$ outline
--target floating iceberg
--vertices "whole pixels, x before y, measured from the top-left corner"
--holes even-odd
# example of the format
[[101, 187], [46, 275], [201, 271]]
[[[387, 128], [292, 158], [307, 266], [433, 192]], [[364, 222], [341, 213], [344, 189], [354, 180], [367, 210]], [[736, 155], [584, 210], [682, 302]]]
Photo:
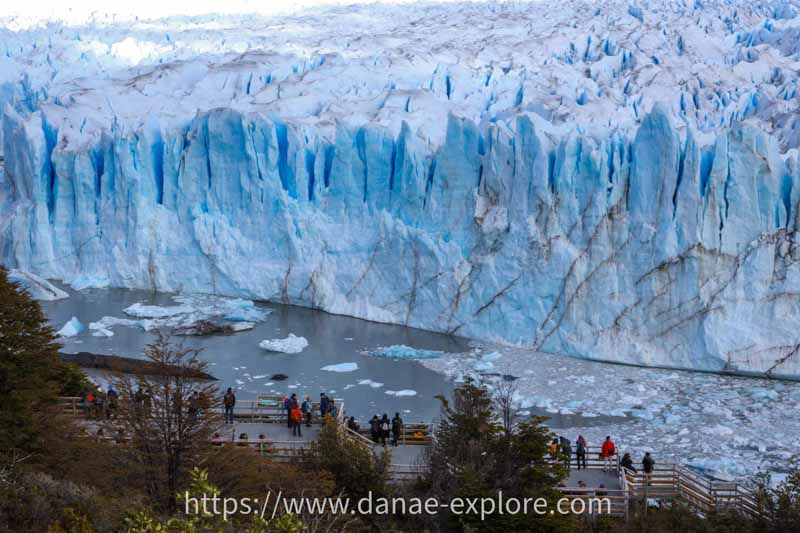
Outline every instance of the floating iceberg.
[[306, 338], [296, 336], [290, 333], [288, 337], [281, 339], [264, 340], [258, 345], [263, 349], [274, 352], [279, 352], [291, 354], [301, 353], [309, 344]]
[[85, 327], [76, 317], [72, 317], [57, 333], [58, 336], [63, 337], [73, 337], [79, 334], [84, 331]]
[[394, 345], [387, 347], [381, 347], [374, 350], [367, 351], [366, 353], [373, 356], [395, 359], [431, 359], [440, 357], [444, 352], [440, 351], [428, 350], [414, 348], [404, 345]]
[[385, 391], [385, 394], [398, 397], [409, 397], [416, 396], [417, 392], [415, 390], [405, 389], [400, 391], [389, 390]]
[[107, 328], [105, 324], [101, 321], [96, 322], [91, 322], [89, 325], [89, 330], [92, 331], [92, 336], [97, 337], [106, 338], [114, 336], [114, 332]]
[[321, 370], [325, 371], [341, 373], [352, 372], [358, 370], [358, 363], [350, 362], [336, 364], [329, 365], [322, 367]]
[[358, 385], [366, 385], [372, 388], [378, 388], [383, 387], [384, 383], [378, 382], [376, 382], [370, 379], [363, 379], [365, 380], [360, 380], [358, 381]]
[[50, 301], [68, 298], [69, 294], [42, 278], [28, 272], [12, 269], [8, 274], [8, 279], [13, 282], [17, 283], [26, 290], [27, 290], [31, 297], [37, 300]]
[[116, 326], [139, 327], [147, 331], [163, 328], [168, 328], [180, 335], [201, 335], [234, 333], [252, 329], [272, 311], [258, 308], [252, 301], [235, 298], [230, 298], [208, 295], [181, 295], [172, 297], [179, 305], [161, 306], [136, 303], [122, 310], [125, 314], [136, 318], [130, 319], [107, 316], [89, 326], [96, 331], [95, 336], [109, 336], [110, 328]]

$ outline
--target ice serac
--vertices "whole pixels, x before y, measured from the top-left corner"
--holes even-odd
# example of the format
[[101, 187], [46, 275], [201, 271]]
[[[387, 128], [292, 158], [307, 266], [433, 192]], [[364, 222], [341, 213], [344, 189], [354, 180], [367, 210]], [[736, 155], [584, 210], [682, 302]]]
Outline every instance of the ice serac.
[[[114, 28], [80, 28], [96, 39], [96, 52], [83, 51], [80, 75], [70, 76], [63, 60], [42, 55], [38, 30], [7, 36], [17, 43], [2, 62], [27, 68], [2, 89], [4, 174], [0, 187], [0, 260], [6, 266], [80, 287], [113, 286], [217, 294], [290, 303], [363, 318], [527, 346], [581, 357], [637, 364], [800, 377], [800, 217], [796, 81], [796, 13], [745, 1], [686, 4], [656, 1], [635, 9], [616, 1], [603, 4], [603, 18], [573, 2], [564, 10], [544, 4], [390, 6], [308, 14], [319, 22], [296, 34], [297, 24], [253, 24], [246, 42], [223, 39], [196, 21], [170, 21], [184, 28], [180, 42], [167, 39], [148, 24], [128, 31], [142, 42], [165, 41], [137, 65], [116, 66]], [[364, 20], [391, 28], [392, 39], [362, 40]], [[465, 31], [477, 19], [495, 29], [488, 49], [484, 31]], [[81, 40], [50, 36], [66, 52], [82, 49]], [[208, 41], [220, 47], [218, 55], [192, 47]], [[516, 36], [522, 27], [533, 36], [522, 44]], [[607, 14], [608, 28], [594, 28]]]
[[521, 116], [508, 127], [491, 124], [483, 128], [463, 118], [449, 117], [443, 144], [433, 151], [406, 143], [407, 127], [395, 139], [383, 128], [337, 126], [332, 145], [269, 117], [221, 109], [198, 114], [187, 128], [110, 133], [88, 148], [62, 149], [60, 141], [48, 146], [47, 119], [35, 114], [25, 120], [6, 119], [7, 178], [14, 201], [13, 223], [3, 236], [6, 262], [48, 278], [108, 280], [111, 285], [215, 293], [288, 302], [376, 320], [521, 344], [577, 356], [650, 365], [800, 375], [797, 358], [798, 266], [796, 170], [782, 161], [770, 136], [746, 124], [735, 124], [702, 149], [690, 131], [681, 137], [668, 110], [656, 105], [630, 138], [558, 132], [536, 114]]

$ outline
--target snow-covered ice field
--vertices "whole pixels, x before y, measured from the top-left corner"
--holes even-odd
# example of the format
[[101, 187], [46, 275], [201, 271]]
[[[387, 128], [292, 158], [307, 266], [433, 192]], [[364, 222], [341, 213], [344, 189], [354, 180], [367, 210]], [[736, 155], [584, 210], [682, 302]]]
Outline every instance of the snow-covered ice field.
[[[247, 3], [233, 2], [224, 14], [147, 19], [158, 6], [146, 3], [139, 20], [113, 13], [114, 3], [82, 23], [78, 14], [55, 9], [49, 22], [23, 8], [21, 16], [0, 16], [0, 100], [5, 171], [0, 195], [0, 262], [27, 273], [81, 287], [124, 287], [280, 301], [336, 313], [580, 357], [669, 367], [800, 376], [800, 278], [797, 62], [800, 49], [800, 19], [795, 1], [572, 1], [375, 3], [343, 6], [252, 7], [258, 14], [232, 14]], [[186, 13], [198, 14], [209, 5], [200, 2]]]

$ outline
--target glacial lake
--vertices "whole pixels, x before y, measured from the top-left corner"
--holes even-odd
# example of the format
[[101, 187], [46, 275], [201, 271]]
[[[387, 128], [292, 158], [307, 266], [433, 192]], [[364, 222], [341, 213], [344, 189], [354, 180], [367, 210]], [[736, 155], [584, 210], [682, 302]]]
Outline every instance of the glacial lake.
[[[258, 302], [257, 307], [269, 310], [269, 315], [253, 329], [226, 335], [196, 336], [176, 336], [172, 339], [186, 347], [202, 349], [201, 357], [209, 362], [208, 371], [217, 378], [220, 389], [233, 387], [239, 399], [254, 399], [257, 395], [266, 393], [309, 395], [316, 399], [322, 391], [344, 400], [346, 413], [363, 420], [376, 414], [400, 412], [408, 422], [431, 421], [438, 415], [440, 406], [437, 395], [450, 397], [455, 384], [442, 374], [428, 368], [416, 360], [393, 360], [364, 353], [381, 347], [400, 345], [455, 354], [470, 352], [471, 344], [467, 339], [393, 325], [377, 323], [300, 307]], [[56, 332], [74, 316], [87, 328], [76, 336], [62, 339], [63, 351], [69, 353], [85, 352], [143, 358], [144, 347], [154, 339], [153, 333], [136, 326], [114, 326], [114, 337], [95, 337], [88, 328], [89, 324], [107, 316], [132, 319], [122, 311], [134, 304], [168, 307], [177, 305], [170, 294], [139, 290], [117, 289], [86, 289], [79, 291], [60, 285], [71, 296], [67, 299], [42, 302], [42, 306]], [[267, 351], [258, 346], [262, 340], [288, 337], [289, 333], [307, 338], [309, 344], [300, 354], [287, 354]], [[596, 417], [585, 419], [578, 414], [562, 415], [532, 409], [531, 414], [549, 415], [551, 428], [601, 424], [616, 417]], [[322, 367], [341, 363], [357, 363], [358, 369], [351, 372], [323, 371]], [[386, 391], [416, 391], [414, 396], [393, 396]], [[280, 373], [289, 376], [286, 381], [270, 381], [270, 376]], [[366, 380], [381, 387], [358, 383]]]

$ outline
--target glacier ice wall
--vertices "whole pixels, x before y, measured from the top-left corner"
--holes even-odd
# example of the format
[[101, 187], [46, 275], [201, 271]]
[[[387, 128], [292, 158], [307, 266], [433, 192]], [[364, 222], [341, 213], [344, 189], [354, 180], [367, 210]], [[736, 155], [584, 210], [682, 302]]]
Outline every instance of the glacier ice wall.
[[223, 109], [198, 114], [185, 129], [160, 129], [156, 123], [135, 132], [111, 131], [89, 149], [64, 149], [40, 112], [24, 118], [9, 112], [5, 119], [6, 197], [11, 213], [0, 239], [4, 259], [13, 266], [83, 286], [90, 284], [217, 293], [287, 302], [368, 319], [526, 345], [576, 356], [652, 365], [796, 375], [800, 284], [798, 228], [799, 174], [780, 157], [775, 139], [750, 125], [737, 123], [702, 150], [690, 132], [682, 140], [667, 109], [656, 105], [630, 139], [616, 134], [596, 138], [574, 131], [562, 136], [537, 114], [521, 114], [508, 127], [449, 116], [442, 145], [432, 151], [405, 126], [396, 137], [380, 126], [337, 127], [333, 143], [274, 118]]
[[597, 6], [577, 1], [555, 10], [547, 3], [503, 5], [467, 4], [363, 7], [312, 14], [302, 19], [177, 20], [126, 26], [50, 27], [3, 35], [7, 47], [0, 63], [4, 173], [0, 181], [0, 263], [78, 286], [115, 286], [215, 293], [291, 303], [364, 318], [516, 344], [588, 358], [648, 365], [800, 377], [800, 238], [796, 59], [800, 51], [800, 23], [794, 2], [653, 2], [631, 8], [626, 1]]

